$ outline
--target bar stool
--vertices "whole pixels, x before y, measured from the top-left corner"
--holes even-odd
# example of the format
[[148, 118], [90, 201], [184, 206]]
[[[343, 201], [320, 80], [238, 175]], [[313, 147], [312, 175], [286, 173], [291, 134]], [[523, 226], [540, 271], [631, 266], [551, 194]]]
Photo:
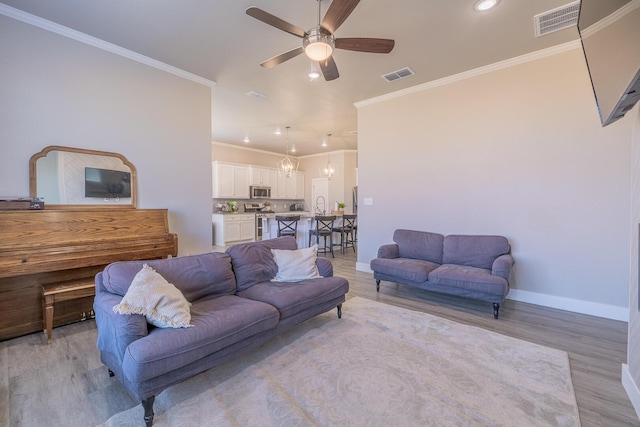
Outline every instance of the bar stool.
[[[330, 252], [334, 259], [333, 242], [333, 234], [334, 222], [337, 216], [316, 216], [313, 220], [315, 223], [315, 227], [312, 227], [309, 231], [309, 247], [311, 247], [312, 236], [316, 236], [316, 244], [319, 244], [319, 240], [320, 236], [324, 237], [324, 245], [322, 248], [318, 247], [318, 253], [325, 253]], [[329, 245], [327, 245], [327, 236], [329, 239]]]
[[284, 216], [276, 216], [275, 218], [278, 224], [278, 230], [277, 237], [286, 236], [292, 236], [296, 239], [297, 231], [297, 224], [300, 219], [300, 215], [288, 215]]
[[354, 235], [356, 228], [356, 223], [357, 215], [351, 215], [347, 214], [342, 216], [342, 225], [335, 227], [333, 227], [333, 231], [340, 233], [341, 238], [340, 239], [341, 252], [344, 253], [344, 249], [348, 247], [352, 247], [355, 253], [355, 240]]

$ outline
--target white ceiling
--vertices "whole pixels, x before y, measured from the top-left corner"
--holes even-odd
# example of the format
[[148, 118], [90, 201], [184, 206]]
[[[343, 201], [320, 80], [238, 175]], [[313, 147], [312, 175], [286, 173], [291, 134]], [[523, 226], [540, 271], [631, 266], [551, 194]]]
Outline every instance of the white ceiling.
[[[274, 135], [275, 128], [290, 126], [289, 143], [296, 145], [296, 155], [307, 155], [326, 151], [357, 148], [357, 112], [354, 103], [577, 39], [577, 29], [569, 28], [537, 38], [534, 33], [534, 15], [568, 4], [572, 0], [502, 0], [494, 10], [479, 13], [474, 10], [475, 0], [363, 0], [336, 33], [336, 37], [370, 37], [395, 39], [395, 49], [389, 54], [372, 54], [338, 50], [333, 54], [341, 77], [328, 83], [322, 79], [310, 81], [306, 75], [311, 63], [303, 54], [268, 70], [258, 65], [266, 59], [299, 46], [301, 39], [267, 25], [245, 14], [247, 7], [256, 6], [306, 30], [317, 25], [317, 0], [1, 0], [7, 5], [109, 42], [216, 82], [213, 90], [212, 113], [212, 140], [277, 152], [285, 152], [286, 134]], [[389, 84], [380, 76], [408, 66], [417, 74]], [[245, 94], [253, 90], [265, 95], [266, 99], [256, 99]], [[329, 148], [320, 147], [327, 133], [332, 133]], [[323, 0], [322, 16], [330, 4], [330, 0]], [[242, 142], [247, 135], [251, 143]]]

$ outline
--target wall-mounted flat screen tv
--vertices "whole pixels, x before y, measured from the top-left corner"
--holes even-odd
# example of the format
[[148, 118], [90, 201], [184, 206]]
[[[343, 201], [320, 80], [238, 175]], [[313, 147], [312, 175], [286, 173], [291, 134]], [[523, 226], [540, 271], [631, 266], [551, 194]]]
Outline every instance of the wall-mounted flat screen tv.
[[130, 172], [94, 168], [90, 167], [85, 167], [85, 197], [90, 198], [122, 198], [131, 197], [131, 176]]
[[602, 125], [606, 126], [622, 118], [640, 99], [640, 0], [581, 0], [578, 27]]

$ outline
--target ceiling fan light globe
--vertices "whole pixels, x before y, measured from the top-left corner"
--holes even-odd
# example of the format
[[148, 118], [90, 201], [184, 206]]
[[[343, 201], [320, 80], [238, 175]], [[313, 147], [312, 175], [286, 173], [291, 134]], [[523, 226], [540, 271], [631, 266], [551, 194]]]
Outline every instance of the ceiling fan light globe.
[[322, 61], [327, 59], [332, 53], [335, 46], [333, 38], [331, 35], [323, 34], [318, 27], [310, 30], [308, 35], [303, 39], [303, 47], [307, 56], [314, 61]]
[[305, 47], [305, 54], [311, 59], [315, 61], [322, 61], [328, 58], [333, 53], [333, 48], [329, 45], [325, 43], [321, 42], [317, 42], [309, 44]]

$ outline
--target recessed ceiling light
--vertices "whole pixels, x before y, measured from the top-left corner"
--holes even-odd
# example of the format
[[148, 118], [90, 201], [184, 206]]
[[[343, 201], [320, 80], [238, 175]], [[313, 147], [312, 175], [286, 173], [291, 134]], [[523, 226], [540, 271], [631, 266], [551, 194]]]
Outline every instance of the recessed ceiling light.
[[244, 143], [249, 143], [250, 141], [249, 137], [245, 137], [243, 140]]
[[281, 135], [281, 133], [282, 133], [280, 128], [276, 128], [275, 132], [273, 133], [276, 135]]
[[475, 4], [474, 9], [477, 11], [485, 11], [490, 9], [496, 6], [499, 2], [499, 0], [480, 0]]

